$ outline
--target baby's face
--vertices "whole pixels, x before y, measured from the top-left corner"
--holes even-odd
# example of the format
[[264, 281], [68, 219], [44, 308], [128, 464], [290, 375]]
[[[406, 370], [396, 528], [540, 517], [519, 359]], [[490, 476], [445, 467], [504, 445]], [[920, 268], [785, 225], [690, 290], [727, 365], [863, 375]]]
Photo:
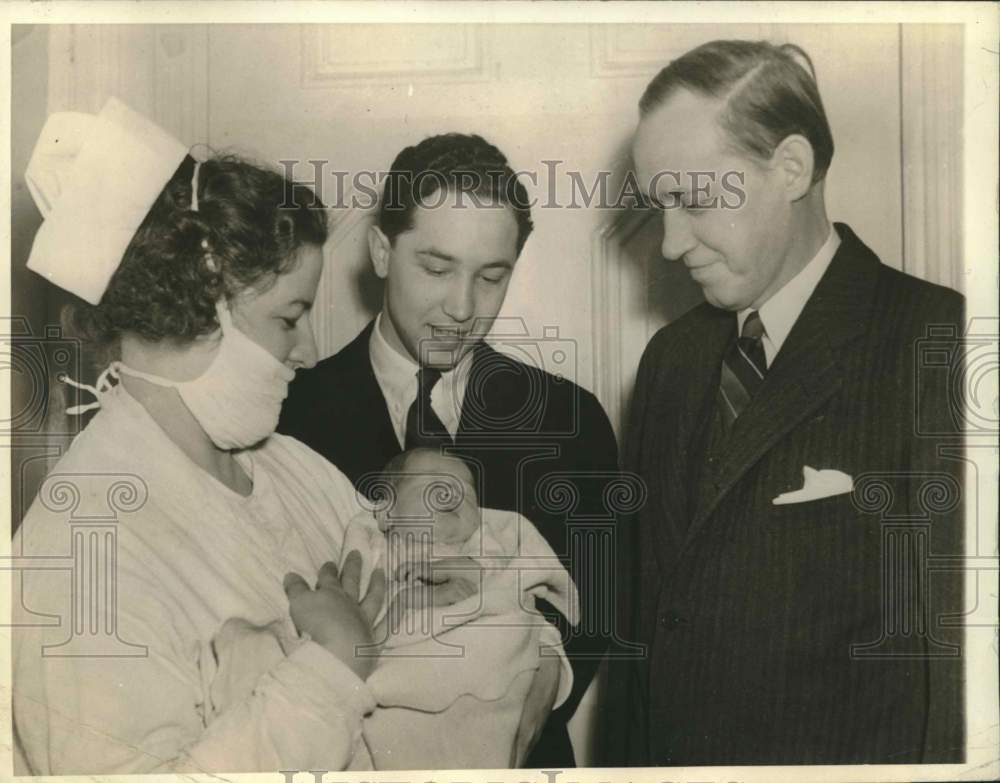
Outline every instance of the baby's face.
[[395, 524], [416, 523], [424, 521], [433, 523], [433, 539], [435, 544], [458, 544], [466, 541], [478, 530], [480, 519], [477, 497], [471, 473], [465, 463], [458, 459], [421, 451], [408, 458], [402, 471], [394, 477], [395, 487], [395, 503], [379, 517], [379, 526], [383, 533]]

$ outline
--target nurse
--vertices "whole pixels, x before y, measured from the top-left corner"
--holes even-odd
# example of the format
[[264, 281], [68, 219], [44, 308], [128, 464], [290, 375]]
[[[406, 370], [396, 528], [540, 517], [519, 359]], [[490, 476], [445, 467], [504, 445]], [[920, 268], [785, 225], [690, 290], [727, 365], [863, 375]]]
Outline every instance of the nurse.
[[[289, 379], [317, 360], [307, 316], [320, 278], [326, 215], [312, 191], [236, 157], [214, 157], [197, 163], [178, 141], [113, 98], [98, 115], [56, 114], [45, 125], [26, 176], [44, 220], [33, 245], [28, 267], [81, 298], [73, 319], [81, 332], [119, 356], [89, 389], [95, 398], [75, 411], [100, 408], [50, 474], [14, 540], [14, 551], [27, 557], [66, 557], [74, 553], [70, 520], [111, 514], [115, 535], [98, 580], [112, 590], [78, 629], [69, 622], [86, 587], [71, 571], [26, 571], [15, 596], [13, 703], [18, 769], [21, 774], [65, 774], [336, 769], [363, 763], [362, 718], [376, 706], [364, 680], [375, 662], [355, 650], [372, 642], [371, 620], [385, 589], [377, 577], [366, 596], [359, 596], [355, 558], [339, 573], [324, 561], [337, 560], [345, 526], [357, 509], [353, 486], [335, 467], [295, 439], [272, 434]], [[266, 656], [268, 644], [282, 650], [265, 676], [241, 679], [241, 665], [251, 650]]]

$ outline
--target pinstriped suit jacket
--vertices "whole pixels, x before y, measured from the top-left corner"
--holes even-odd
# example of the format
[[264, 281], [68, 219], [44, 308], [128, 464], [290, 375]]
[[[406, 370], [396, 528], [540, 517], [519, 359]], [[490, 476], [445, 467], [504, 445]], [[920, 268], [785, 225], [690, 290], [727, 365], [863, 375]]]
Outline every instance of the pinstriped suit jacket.
[[[957, 293], [887, 268], [844, 224], [835, 225], [843, 242], [736, 428], [720, 462], [705, 466], [705, 441], [724, 352], [736, 333], [736, 315], [703, 304], [653, 336], [641, 361], [626, 443], [626, 469], [639, 473], [650, 488], [647, 506], [627, 523], [634, 553], [622, 586], [622, 615], [628, 617], [631, 638], [649, 646], [645, 660], [612, 666], [612, 711], [622, 719], [607, 727], [609, 764], [654, 765], [955, 762], [963, 758], [960, 635], [940, 622], [940, 613], [961, 609], [958, 575], [927, 575], [925, 555], [960, 554], [962, 538], [961, 461], [940, 452], [948, 444], [962, 444], [950, 403], [947, 370], [918, 359], [929, 324], [963, 330], [963, 300]], [[795, 505], [772, 505], [775, 496], [802, 486], [804, 465], [841, 470], [855, 478], [855, 492]], [[697, 476], [701, 468], [708, 487], [697, 509]]]

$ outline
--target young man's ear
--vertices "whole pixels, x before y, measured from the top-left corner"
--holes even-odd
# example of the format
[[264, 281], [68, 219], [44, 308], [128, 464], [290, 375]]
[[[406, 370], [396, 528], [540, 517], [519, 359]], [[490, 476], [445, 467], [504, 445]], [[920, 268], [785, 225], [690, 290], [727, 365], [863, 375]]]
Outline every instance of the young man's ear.
[[797, 201], [806, 195], [812, 186], [812, 180], [814, 169], [814, 152], [812, 146], [806, 138], [799, 134], [792, 134], [784, 139], [775, 150], [772, 159], [772, 165], [777, 169], [790, 202]]
[[391, 251], [391, 242], [385, 235], [378, 226], [373, 225], [369, 228], [368, 235], [368, 240], [370, 256], [375, 273], [380, 279], [385, 279], [388, 275], [389, 258]]

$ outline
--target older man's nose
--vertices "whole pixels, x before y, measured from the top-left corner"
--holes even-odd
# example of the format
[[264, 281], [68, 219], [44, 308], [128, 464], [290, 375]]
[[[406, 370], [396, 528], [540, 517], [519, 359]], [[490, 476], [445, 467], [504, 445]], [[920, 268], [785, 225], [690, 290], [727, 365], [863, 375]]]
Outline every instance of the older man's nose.
[[670, 207], [663, 210], [663, 219], [664, 235], [661, 247], [661, 252], [664, 258], [670, 260], [679, 260], [697, 244], [690, 222], [690, 218], [682, 207]]

